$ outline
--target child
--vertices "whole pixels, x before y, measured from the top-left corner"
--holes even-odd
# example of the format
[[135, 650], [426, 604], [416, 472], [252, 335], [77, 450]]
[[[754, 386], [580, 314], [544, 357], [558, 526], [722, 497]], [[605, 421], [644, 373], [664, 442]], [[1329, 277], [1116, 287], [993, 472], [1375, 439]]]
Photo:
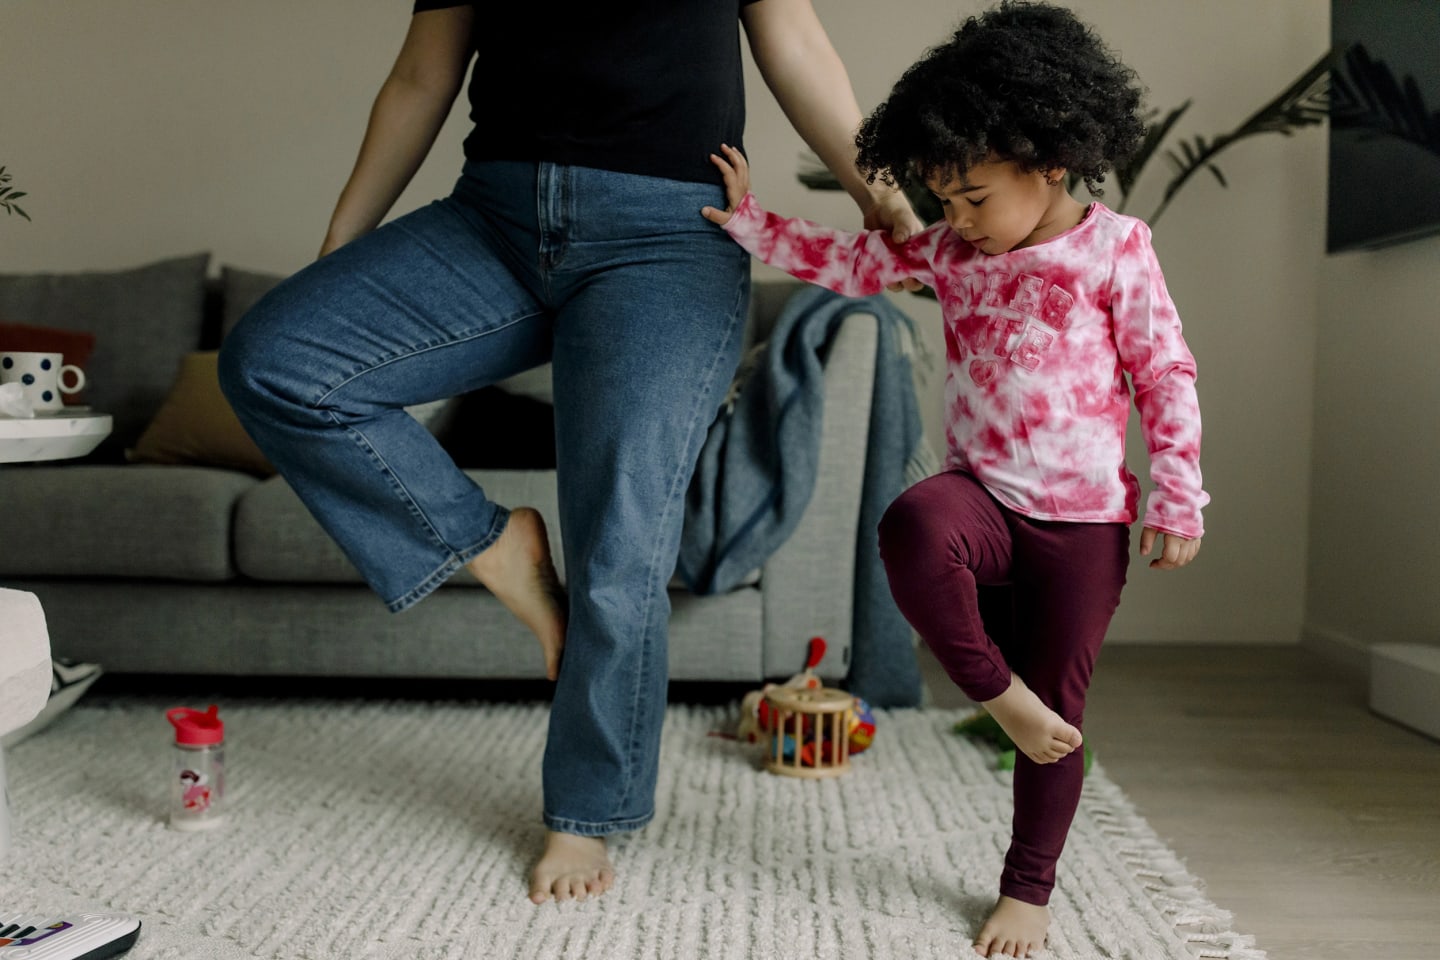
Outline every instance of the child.
[[1026, 956], [1045, 945], [1055, 868], [1081, 792], [1083, 702], [1096, 656], [1126, 578], [1130, 524], [1138, 517], [1139, 485], [1123, 459], [1132, 384], [1156, 490], [1148, 500], [1139, 550], [1156, 569], [1178, 569], [1193, 560], [1201, 544], [1200, 424], [1194, 364], [1143, 222], [1073, 198], [1065, 186], [1066, 173], [1082, 177], [1093, 194], [1105, 171], [1136, 149], [1145, 134], [1135, 78], [1070, 11], [1040, 3], [1006, 2], [973, 19], [907, 71], [884, 102], [858, 129], [858, 164], [872, 181], [922, 181], [940, 201], [946, 219], [903, 243], [880, 231], [844, 233], [766, 213], [749, 193], [746, 158], [728, 146], [712, 158], [726, 179], [728, 209], [701, 211], [753, 254], [797, 277], [854, 297], [874, 294], [904, 278], [916, 277], [934, 287], [943, 311], [947, 356], [945, 470], [898, 496], [879, 524], [880, 548], [896, 603], [960, 688], [987, 709], [1017, 744], [1013, 831], [996, 906], [973, 943], [979, 955]]

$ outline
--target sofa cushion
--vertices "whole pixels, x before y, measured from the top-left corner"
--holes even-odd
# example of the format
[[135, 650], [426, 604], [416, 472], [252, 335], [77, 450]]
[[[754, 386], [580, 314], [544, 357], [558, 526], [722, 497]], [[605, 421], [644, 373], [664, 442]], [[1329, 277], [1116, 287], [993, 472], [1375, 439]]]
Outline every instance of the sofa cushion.
[[199, 347], [204, 310], [205, 282], [209, 253], [164, 260], [128, 270], [22, 274], [0, 274], [0, 313], [7, 321], [86, 332], [95, 336], [95, 349], [87, 367], [87, 394], [92, 407], [113, 417], [114, 431], [97, 449], [91, 459], [120, 462], [125, 448], [133, 444], [164, 401], [182, 357]]
[[535, 402], [553, 406], [552, 364], [546, 363], [498, 382], [494, 385], [512, 396], [523, 397]]
[[552, 470], [556, 467], [554, 406], [531, 397], [515, 395], [498, 386], [490, 386], [461, 395], [454, 400], [445, 429], [435, 432], [445, 450], [462, 469], [488, 470]]
[[230, 468], [263, 477], [274, 475], [276, 471], [241, 424], [220, 388], [218, 378], [218, 350], [191, 353], [185, 357], [175, 381], [161, 408], [126, 456], [133, 462], [164, 464], [194, 464]]
[[[300, 501], [283, 478], [273, 477], [246, 491], [240, 499], [235, 518], [235, 562], [239, 574], [259, 580], [295, 583], [364, 583], [357, 570]], [[565, 578], [564, 560], [560, 539], [555, 473], [551, 471], [508, 470], [469, 470], [465, 471], [496, 502], [514, 506], [525, 505], [537, 508], [546, 519], [553, 559], [562, 582]], [[446, 586], [480, 586], [470, 575], [457, 575], [448, 580]], [[759, 582], [760, 573], [757, 569], [739, 585], [746, 588]], [[685, 589], [677, 577], [669, 582], [672, 590]]]
[[80, 465], [12, 467], [0, 472], [0, 576], [28, 577], [63, 576], [154, 578], [193, 581], [217, 581], [232, 578], [230, 522], [237, 498], [258, 481], [242, 473], [194, 467]]
[[[543, 677], [543, 662], [532, 634], [484, 590], [441, 590], [401, 614], [391, 614], [370, 591], [348, 585], [195, 584], [180, 590], [163, 583], [61, 581], [36, 583], [34, 591], [45, 607], [54, 654], [102, 663], [108, 674], [195, 674], [245, 676], [482, 679]], [[683, 681], [760, 681], [766, 640], [759, 591], [752, 589], [708, 597], [675, 596], [669, 648], [670, 677]], [[803, 666], [805, 638], [801, 636], [787, 660]]]
[[[274, 477], [255, 486], [241, 497], [235, 517], [235, 554], [237, 570], [245, 576], [268, 581], [304, 583], [362, 583], [363, 579], [335, 542], [328, 536], [282, 477]], [[534, 506], [546, 519], [555, 564], [562, 579], [564, 574], [559, 538], [554, 471], [471, 470], [466, 471], [496, 503]], [[479, 586], [472, 576], [464, 575], [450, 578], [448, 585]]]
[[220, 281], [222, 301], [221, 324], [222, 339], [230, 333], [249, 309], [284, 278], [282, 275], [244, 270], [223, 264], [220, 275]]

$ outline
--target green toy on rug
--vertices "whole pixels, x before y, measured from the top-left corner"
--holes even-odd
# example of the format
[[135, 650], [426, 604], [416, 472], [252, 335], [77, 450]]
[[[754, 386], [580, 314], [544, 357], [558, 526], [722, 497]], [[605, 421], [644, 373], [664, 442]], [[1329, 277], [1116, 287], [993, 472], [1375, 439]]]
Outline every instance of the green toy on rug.
[[[956, 734], [970, 736], [991, 744], [1000, 752], [997, 758], [997, 768], [1003, 770], [1013, 770], [1016, 762], [1016, 749], [1013, 741], [990, 714], [983, 709], [962, 720], [955, 723], [953, 730]], [[1084, 753], [1084, 771], [1087, 775], [1093, 763], [1093, 754], [1087, 743], [1082, 746]]]

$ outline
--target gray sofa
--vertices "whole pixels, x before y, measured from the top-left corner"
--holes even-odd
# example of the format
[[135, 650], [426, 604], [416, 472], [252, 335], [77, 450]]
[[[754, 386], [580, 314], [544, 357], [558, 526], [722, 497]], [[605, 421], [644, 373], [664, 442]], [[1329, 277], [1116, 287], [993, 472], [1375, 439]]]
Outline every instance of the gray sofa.
[[[213, 466], [125, 462], [124, 455], [163, 404], [182, 358], [194, 351], [217, 346], [223, 332], [274, 278], [225, 267], [211, 277], [206, 256], [196, 255], [105, 274], [0, 275], [0, 319], [94, 333], [87, 397], [92, 407], [115, 416], [115, 433], [88, 460], [0, 467], [0, 584], [38, 594], [47, 615], [54, 656], [98, 663], [109, 673], [481, 679], [541, 678], [543, 666], [535, 641], [484, 589], [463, 573], [404, 614], [389, 614], [281, 479]], [[755, 682], [792, 675], [803, 666], [810, 637], [824, 636], [829, 649], [817, 672], [831, 682], [843, 682], [849, 665], [856, 538], [864, 477], [877, 333], [873, 317], [847, 316], [827, 351], [818, 473], [809, 505], [793, 534], [741, 585], [718, 595], [696, 596], [673, 580], [670, 661], [673, 680]], [[488, 468], [470, 471], [498, 502], [538, 506], [558, 537], [553, 470]], [[760, 341], [797, 283], [756, 283], [749, 336]]]

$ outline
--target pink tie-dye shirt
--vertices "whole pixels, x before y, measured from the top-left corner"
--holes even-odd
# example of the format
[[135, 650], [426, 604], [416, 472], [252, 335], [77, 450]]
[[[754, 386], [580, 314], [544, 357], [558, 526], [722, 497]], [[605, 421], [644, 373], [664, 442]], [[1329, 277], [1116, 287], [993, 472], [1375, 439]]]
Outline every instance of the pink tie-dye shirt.
[[902, 245], [882, 231], [845, 232], [770, 214], [748, 194], [724, 229], [755, 257], [798, 278], [849, 296], [868, 296], [905, 277], [918, 278], [936, 290], [944, 319], [948, 367], [945, 394], [948, 468], [971, 472], [1003, 504], [1027, 516], [1047, 520], [1132, 523], [1137, 517], [1140, 485], [1125, 463], [1125, 441], [1132, 382], [1155, 489], [1146, 503], [1145, 526], [1191, 539], [1203, 535], [1202, 508], [1208, 503], [1199, 466], [1201, 423], [1195, 387], [1196, 368], [1143, 222], [1093, 203], [1078, 226], [1038, 244], [992, 256], [979, 252], [941, 221]]

